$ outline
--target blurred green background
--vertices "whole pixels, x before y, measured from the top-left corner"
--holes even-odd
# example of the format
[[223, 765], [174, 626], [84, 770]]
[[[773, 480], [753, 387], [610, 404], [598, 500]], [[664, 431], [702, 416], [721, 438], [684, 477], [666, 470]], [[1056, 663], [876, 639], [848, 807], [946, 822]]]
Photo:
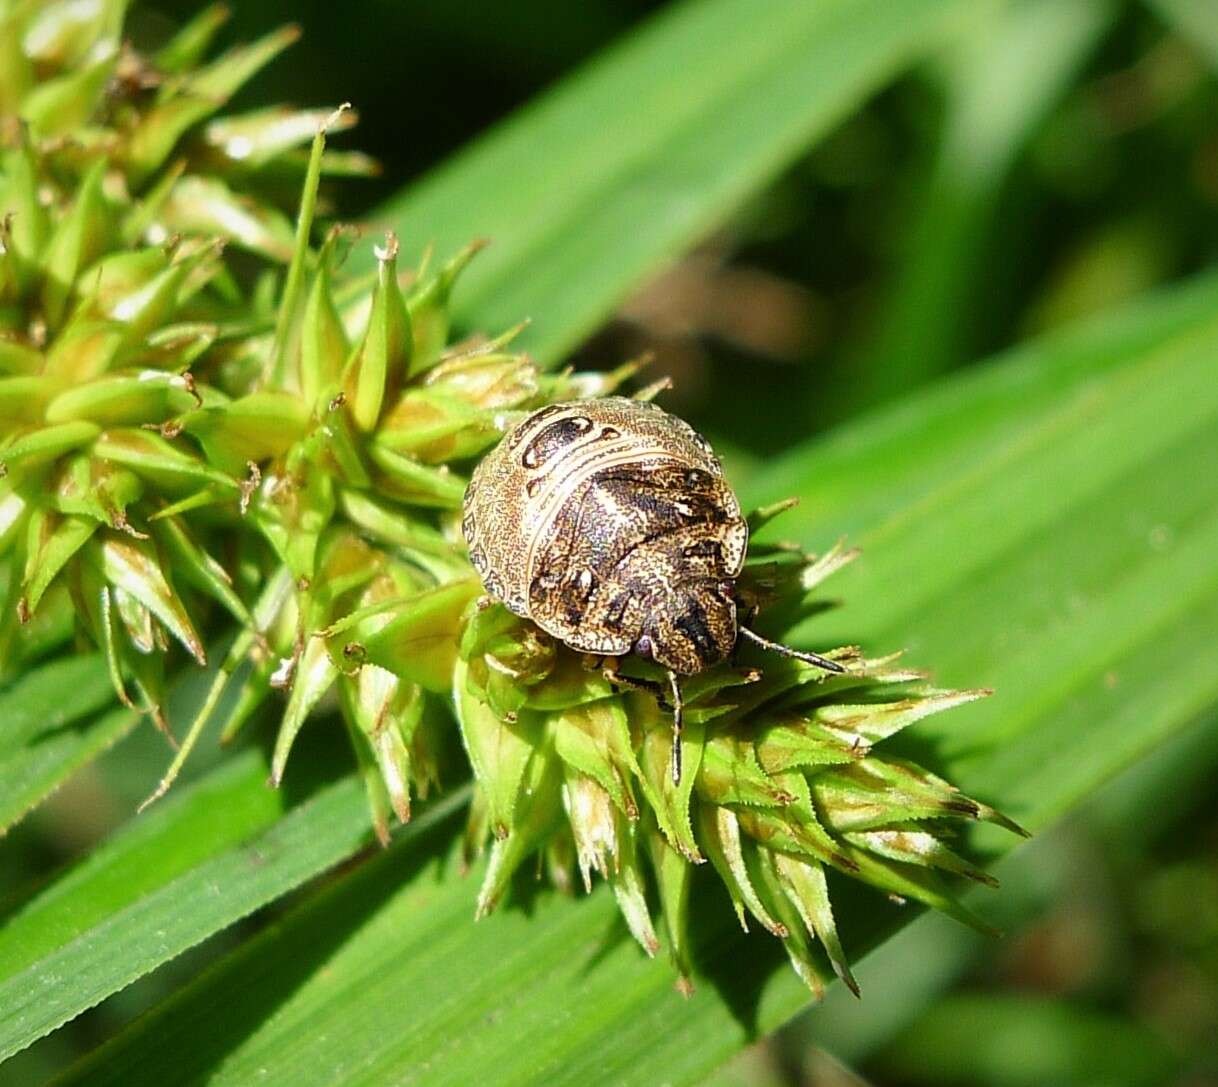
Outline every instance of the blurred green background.
[[[751, 460], [771, 455], [880, 400], [897, 398], [916, 384], [1056, 325], [1108, 308], [1207, 265], [1218, 251], [1218, 135], [1214, 123], [1218, 20], [1206, 0], [1163, 0], [1162, 9], [1191, 8], [1208, 38], [1184, 36], [1153, 5], [1044, 0], [1029, 4], [978, 3], [976, 25], [951, 46], [874, 97], [690, 255], [627, 301], [616, 319], [577, 352], [577, 361], [607, 364], [649, 349], [676, 385], [668, 402]], [[514, 4], [358, 2], [336, 19], [332, 4], [260, 2], [237, 4], [224, 40], [247, 41], [289, 20], [300, 24], [304, 37], [233, 103], [234, 110], [284, 101], [322, 105], [351, 100], [361, 114], [358, 128], [335, 145], [363, 149], [382, 163], [382, 175], [330, 188], [340, 217], [358, 219], [665, 5], [651, 0], [589, 0], [575, 16], [558, 0], [522, 0]], [[185, 1], [134, 7], [130, 28], [155, 40], [199, 8]], [[745, 372], [750, 376], [751, 411], [740, 412], [729, 395]]]
[[[1109, 309], [1213, 265], [1218, 253], [1218, 7], [1212, 0], [1134, 3], [1032, 0], [991, 6], [947, 45], [878, 93], [700, 244], [623, 302], [616, 316], [575, 352], [584, 365], [605, 366], [648, 349], [675, 384], [665, 403], [707, 432], [742, 485], [825, 428], [1044, 331]], [[853, 1084], [1093, 1085], [1218, 1084], [1218, 720], [1211, 712], [1147, 760], [1113, 781], [1070, 819], [1003, 863], [998, 919], [1008, 935], [990, 942], [934, 917], [904, 931], [861, 966], [862, 1003], [840, 991], [734, 1061], [714, 1082], [746, 1085]], [[522, 0], [500, 5], [438, 0], [289, 4], [262, 0], [238, 4], [224, 40], [247, 40], [287, 20], [301, 23], [304, 39], [233, 105], [355, 103], [361, 123], [336, 145], [365, 149], [382, 163], [382, 175], [330, 186], [331, 214], [356, 220], [664, 5], [640, 0]], [[0, 874], [11, 887], [54, 872], [123, 820], [163, 767], [164, 750], [148, 729], [78, 778], [11, 834], [0, 856]], [[41, 1076], [102, 1039], [197, 968], [192, 952], [25, 1054], [12, 1083]], [[138, 5], [131, 33], [155, 41], [197, 9], [194, 3]], [[193, 777], [219, 756], [209, 752], [190, 768]]]

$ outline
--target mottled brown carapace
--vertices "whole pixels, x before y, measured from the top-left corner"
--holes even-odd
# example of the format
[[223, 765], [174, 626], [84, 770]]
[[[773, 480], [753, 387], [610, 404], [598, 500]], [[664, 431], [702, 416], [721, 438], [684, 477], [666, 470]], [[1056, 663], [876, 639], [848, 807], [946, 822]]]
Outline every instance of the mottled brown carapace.
[[747, 525], [710, 445], [686, 423], [649, 403], [617, 397], [547, 406], [524, 420], [479, 464], [466, 495], [463, 527], [473, 563], [490, 593], [575, 650], [609, 656], [637, 653], [679, 674], [695, 674], [730, 654], [738, 635], [734, 583], [743, 565], [748, 541]]
[[[739, 624], [735, 593], [748, 545], [748, 524], [708, 442], [686, 423], [648, 402], [615, 397], [549, 405], [528, 416], [478, 465], [465, 495], [463, 529], [472, 562], [490, 594], [571, 648], [608, 659], [606, 674], [620, 682], [650, 690], [664, 703], [670, 698], [674, 721], [673, 780], [680, 781], [682, 700], [678, 676], [697, 673], [727, 658], [741, 633], [765, 648], [810, 662], [827, 672], [843, 672], [841, 664], [775, 643]], [[660, 664], [667, 672], [668, 686], [618, 675], [614, 659], [632, 653]]]

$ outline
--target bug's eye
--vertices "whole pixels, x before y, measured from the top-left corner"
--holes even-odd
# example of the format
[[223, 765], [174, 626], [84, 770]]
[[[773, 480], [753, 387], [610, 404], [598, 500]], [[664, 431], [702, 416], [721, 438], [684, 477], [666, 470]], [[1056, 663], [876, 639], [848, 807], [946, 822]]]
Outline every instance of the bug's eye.
[[643, 634], [636, 642], [634, 648], [634, 652], [641, 658], [649, 660], [654, 658], [654, 648], [651, 640], [649, 636]]

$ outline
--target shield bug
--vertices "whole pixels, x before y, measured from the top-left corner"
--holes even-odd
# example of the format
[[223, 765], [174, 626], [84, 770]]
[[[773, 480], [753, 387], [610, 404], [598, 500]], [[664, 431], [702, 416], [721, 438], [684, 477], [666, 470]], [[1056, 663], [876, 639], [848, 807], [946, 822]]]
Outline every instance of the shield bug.
[[[729, 657], [740, 635], [766, 648], [838, 673], [845, 669], [837, 662], [772, 642], [739, 623], [736, 587], [748, 547], [748, 526], [710, 444], [682, 420], [645, 401], [610, 397], [548, 405], [525, 417], [478, 466], [465, 493], [462, 528], [472, 562], [489, 594], [574, 650], [605, 657], [607, 676], [670, 697], [674, 721], [673, 780], [680, 781], [681, 677], [698, 673]], [[630, 653], [655, 662], [667, 671], [668, 688], [616, 675], [615, 660]]]

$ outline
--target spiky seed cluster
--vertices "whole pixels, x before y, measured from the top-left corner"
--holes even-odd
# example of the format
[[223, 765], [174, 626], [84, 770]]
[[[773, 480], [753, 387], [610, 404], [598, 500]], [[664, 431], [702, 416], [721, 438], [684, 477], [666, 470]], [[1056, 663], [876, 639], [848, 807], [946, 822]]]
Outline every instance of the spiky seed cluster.
[[[396, 239], [385, 239], [372, 280], [342, 278], [343, 231], [310, 244], [320, 174], [367, 171], [367, 159], [324, 151], [324, 133], [350, 124], [352, 113], [269, 111], [218, 119], [223, 102], [296, 36], [289, 29], [204, 63], [224, 9], [209, 8], [152, 57], [121, 42], [124, 2], [0, 4], [0, 655], [6, 669], [64, 642], [75, 623], [103, 653], [118, 697], [168, 730], [162, 707], [173, 642], [203, 665], [208, 639], [236, 630], [207, 698], [154, 797], [165, 790], [227, 690], [221, 736], [231, 737], [276, 688], [287, 699], [272, 762], [276, 782], [304, 720], [328, 697], [351, 733], [378, 835], [436, 780], [436, 752], [453, 703], [478, 783], [468, 842], [494, 841], [478, 910], [492, 909], [524, 857], [541, 851], [559, 884], [597, 872], [610, 881], [629, 926], [650, 954], [658, 947], [648, 902], [654, 879], [673, 956], [685, 985], [690, 959], [684, 930], [691, 863], [712, 862], [738, 910], [782, 938], [800, 975], [820, 990], [813, 940], [851, 985], [828, 901], [829, 867], [967, 918], [938, 873], [988, 879], [944, 844], [945, 824], [979, 818], [1014, 826], [921, 769], [873, 752], [873, 745], [916, 719], [979, 694], [930, 690], [914, 674], [840, 650], [849, 674], [832, 678], [807, 665], [769, 661], [764, 672], [723, 666], [690, 682], [681, 785], [668, 776], [669, 721], [645, 696], [624, 696], [535, 628], [483, 600], [455, 524], [469, 466], [524, 412], [554, 400], [606, 395], [633, 374], [546, 374], [509, 348], [513, 334], [449, 346], [448, 296], [474, 245], [437, 270], [398, 271]], [[850, 556], [837, 549], [809, 564], [795, 551], [755, 549], [749, 590], [756, 599], [798, 601]], [[304, 178], [296, 228], [269, 198], [285, 177]]]
[[[993, 882], [946, 844], [955, 823], [983, 820], [1018, 831], [1015, 824], [921, 768], [875, 751], [875, 745], [921, 718], [983, 696], [987, 691], [940, 691], [890, 659], [868, 660], [849, 647], [827, 655], [849, 669], [839, 676], [798, 661], [765, 659], [762, 668], [722, 666], [689, 681], [682, 751], [685, 772], [677, 785], [669, 772], [670, 720], [646, 694], [621, 695], [530, 624], [496, 605], [475, 610], [465, 628], [456, 675], [456, 704], [480, 788], [472, 817], [470, 845], [492, 839], [490, 862], [479, 897], [480, 912], [494, 908], [522, 860], [540, 849], [556, 882], [569, 884], [573, 863], [587, 887], [594, 871], [610, 882], [631, 931], [650, 954], [659, 947], [648, 903], [646, 867], [654, 876], [669, 947], [684, 987], [691, 969], [685, 925], [692, 865], [709, 861], [724, 881], [742, 925], [750, 918], [783, 941], [797, 971], [818, 996], [824, 983], [811, 942], [819, 943], [837, 975], [855, 989], [830, 908], [826, 872], [830, 869], [864, 880], [890, 894], [934, 906], [970, 924], [978, 923], [957, 900], [943, 875]], [[756, 548], [742, 579], [742, 591], [771, 602], [800, 600], [854, 555], [837, 547], [816, 560], [794, 552]], [[654, 666], [631, 660], [630, 673], [655, 680]], [[755, 527], [776, 510], [765, 510], [751, 518]]]

